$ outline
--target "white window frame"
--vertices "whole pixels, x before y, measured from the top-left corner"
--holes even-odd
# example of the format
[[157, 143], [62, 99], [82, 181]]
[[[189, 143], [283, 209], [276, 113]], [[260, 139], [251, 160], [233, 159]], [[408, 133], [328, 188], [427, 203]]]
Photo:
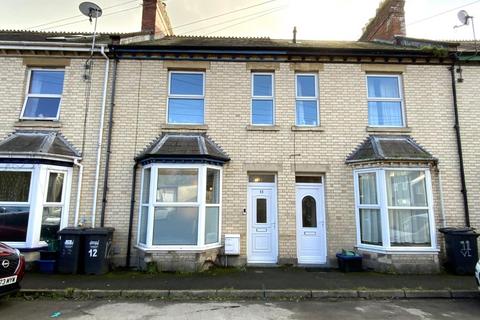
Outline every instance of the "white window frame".
[[65, 174], [62, 196], [63, 207], [60, 226], [60, 230], [68, 225], [69, 207], [72, 176], [73, 168], [52, 165], [38, 164], [4, 164], [0, 163], [0, 171], [28, 171], [32, 173], [30, 184], [29, 199], [28, 203], [18, 202], [19, 203], [9, 202], [0, 202], [0, 205], [4, 204], [30, 207], [26, 241], [24, 242], [15, 242], [1, 241], [15, 248], [24, 249], [33, 249], [47, 246], [46, 241], [40, 241], [40, 236], [43, 211], [46, 201], [49, 173], [52, 172], [60, 172]]
[[[418, 167], [414, 168], [395, 168], [386, 167], [382, 168], [371, 168], [354, 170], [355, 215], [357, 234], [357, 247], [362, 250], [380, 253], [411, 254], [436, 253], [440, 252], [438, 246], [437, 248], [434, 209], [432, 190], [431, 174], [429, 168]], [[388, 206], [386, 176], [386, 171], [421, 171], [425, 173], [425, 183], [428, 206], [429, 228], [431, 245], [423, 247], [417, 246], [407, 247], [395, 246], [391, 246], [390, 241], [390, 232], [388, 216], [388, 210], [392, 206]], [[372, 205], [360, 205], [360, 200], [358, 180], [358, 176], [363, 173], [376, 173], [377, 198], [380, 208], [380, 212], [382, 231], [382, 245], [365, 244], [361, 242], [360, 213], [360, 208], [373, 208], [377, 210], [378, 206]], [[410, 209], [415, 209], [415, 207], [407, 207]]]
[[[403, 87], [402, 74], [390, 74], [372, 73], [368, 73], [365, 78], [366, 80], [365, 85], [366, 83], [367, 99], [367, 121], [369, 127], [381, 127], [402, 128], [406, 127], [405, 107], [404, 98]], [[402, 123], [399, 125], [384, 125], [372, 124], [368, 121], [370, 120], [368, 116], [369, 112], [369, 102], [400, 102], [401, 110]], [[368, 80], [369, 77], [378, 77], [395, 78], [398, 80], [398, 84], [399, 98], [386, 98], [372, 97], [369, 95]]]
[[[35, 71], [53, 71], [57, 72], [62, 70], [64, 74], [64, 85], [65, 83], [65, 69], [61, 68], [29, 68], [27, 78], [27, 83], [24, 102], [21, 113], [20, 119], [25, 120], [51, 120], [55, 121], [59, 120], [60, 111], [62, 103], [63, 89], [62, 90], [62, 94], [33, 94], [28, 91], [30, 91], [32, 72]], [[27, 102], [29, 98], [58, 98], [60, 99], [58, 107], [56, 117], [29, 117], [23, 116], [26, 108]]]
[[[315, 127], [320, 126], [319, 96], [319, 92], [318, 75], [314, 73], [296, 73], [295, 76], [295, 98], [296, 96], [295, 103], [295, 126], [310, 127]], [[316, 102], [316, 106], [317, 124], [315, 125], [304, 124], [300, 124], [297, 117], [297, 101], [314, 101]], [[298, 93], [298, 77], [300, 76], [312, 76], [314, 77], [315, 89], [315, 96], [313, 97], [303, 96], [299, 96]]]
[[[43, 209], [48, 207], [55, 208], [61, 207], [61, 215], [60, 230], [67, 225], [64, 223], [62, 227], [62, 221], [66, 222], [67, 219], [64, 214], [66, 208], [65, 203], [65, 199], [68, 197], [67, 192], [67, 188], [68, 170], [60, 170], [47, 167], [46, 172], [46, 182], [43, 200], [42, 213], [43, 218]], [[64, 174], [64, 179], [62, 187], [62, 196], [60, 202], [47, 202], [48, 192], [48, 188], [50, 180], [50, 173]]]
[[[186, 251], [201, 251], [221, 247], [222, 213], [222, 197], [223, 167], [206, 164], [181, 164], [153, 163], [144, 166], [142, 169], [141, 196], [139, 208], [139, 221], [137, 229], [137, 247], [142, 250], [148, 251], [163, 250]], [[192, 207], [199, 206], [198, 216], [197, 245], [153, 245], [154, 213], [154, 208], [160, 206], [175, 206], [179, 207], [186, 206]], [[198, 169], [198, 179], [197, 202], [175, 202], [171, 203], [157, 202], [156, 196], [158, 173], [158, 169]], [[205, 227], [206, 207], [209, 206], [206, 202], [206, 180], [207, 168], [218, 170], [220, 175], [219, 196], [219, 220], [218, 241], [210, 244], [205, 244]], [[143, 205], [143, 190], [144, 170], [151, 167], [150, 178], [150, 190], [149, 195], [146, 244], [140, 243], [141, 214], [141, 209]], [[209, 205], [217, 206], [217, 204], [211, 204]]]
[[[166, 114], [166, 123], [176, 125], [205, 125], [206, 105], [205, 96], [206, 76], [206, 72], [202, 71], [184, 71], [172, 70], [168, 72], [168, 92]], [[194, 122], [196, 123], [190, 122], [185, 123], [171, 122], [169, 121], [170, 99], [184, 99], [203, 100], [203, 121], [200, 123]], [[171, 81], [172, 74], [202, 74], [202, 78], [203, 80], [202, 84], [203, 88], [201, 95], [192, 95], [172, 94], [171, 91], [172, 88]]]
[[[276, 111], [275, 94], [275, 74], [272, 72], [251, 72], [251, 94], [250, 117], [250, 124], [253, 126], [275, 126], [276, 121], [276, 117], [275, 115]], [[253, 100], [261, 100], [272, 101], [272, 123], [253, 123]], [[271, 76], [271, 80], [272, 92], [271, 96], [254, 96], [254, 79], [255, 75], [267, 75]]]

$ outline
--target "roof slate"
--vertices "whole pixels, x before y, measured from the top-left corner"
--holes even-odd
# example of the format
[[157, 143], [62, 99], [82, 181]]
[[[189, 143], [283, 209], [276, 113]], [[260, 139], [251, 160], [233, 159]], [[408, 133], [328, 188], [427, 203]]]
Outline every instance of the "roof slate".
[[213, 141], [205, 134], [189, 133], [178, 133], [170, 132], [168, 133], [164, 133], [149, 146], [140, 154], [134, 159], [137, 161], [141, 161], [147, 159], [151, 159], [164, 160], [181, 158], [186, 159], [209, 159], [219, 161], [223, 163], [230, 160], [229, 156]]
[[354, 49], [375, 50], [411, 50], [411, 47], [399, 46], [387, 43], [352, 41], [334, 41], [312, 40], [298, 40], [294, 43], [289, 39], [276, 39], [248, 37], [217, 37], [195, 36], [166, 36], [166, 37], [158, 39], [130, 44], [136, 46], [175, 47], [199, 47], [203, 48], [218, 47], [262, 49], [287, 48], [291, 49], [296, 48], [327, 49], [346, 49], [350, 50]]
[[347, 164], [368, 162], [387, 161], [431, 161], [435, 162], [438, 160], [435, 157], [414, 141], [413, 137], [402, 135], [403, 136], [385, 135], [371, 135], [356, 148], [346, 159]]
[[[43, 42], [50, 42], [81, 43], [87, 44], [92, 42], [93, 33], [83, 32], [73, 32], [51, 31], [41, 31], [19, 30], [0, 30], [0, 41], [20, 41]], [[117, 33], [111, 32], [113, 33], [97, 33], [96, 43], [107, 44], [113, 43], [111, 37], [129, 37], [138, 35], [147, 34], [147, 32]]]
[[16, 131], [0, 142], [0, 157], [5, 156], [44, 156], [66, 158], [80, 158], [81, 156], [79, 152], [69, 143], [61, 133], [52, 131]]

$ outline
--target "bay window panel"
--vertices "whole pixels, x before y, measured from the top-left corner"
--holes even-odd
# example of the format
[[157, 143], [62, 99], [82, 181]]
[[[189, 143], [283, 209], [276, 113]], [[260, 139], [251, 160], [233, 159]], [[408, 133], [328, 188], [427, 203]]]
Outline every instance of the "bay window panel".
[[57, 233], [60, 229], [61, 218], [63, 209], [60, 205], [59, 207], [43, 207], [42, 220], [40, 238], [41, 241], [46, 241], [48, 242], [57, 239]]
[[377, 196], [376, 177], [376, 173], [363, 173], [358, 175], [358, 179], [359, 197], [360, 204], [378, 204]]
[[220, 171], [218, 170], [207, 168], [206, 192], [206, 203], [209, 204], [218, 204], [220, 199]]
[[5, 242], [25, 242], [27, 237], [30, 208], [29, 206], [16, 206], [4, 205], [0, 204], [0, 241]]
[[359, 209], [360, 219], [360, 224], [361, 242], [365, 244], [382, 245], [382, 235], [381, 216], [380, 209]]
[[50, 172], [48, 180], [47, 199], [46, 201], [52, 203], [58, 203], [62, 202], [63, 185], [64, 181], [65, 173]]
[[219, 242], [219, 207], [207, 207], [206, 209], [205, 222], [205, 244], [208, 244], [215, 243]]
[[431, 246], [431, 241], [428, 210], [418, 209], [420, 210], [398, 209], [389, 209], [390, 241], [392, 246]]
[[199, 207], [166, 207], [156, 207], [154, 213], [153, 240], [153, 245], [197, 245], [198, 231], [198, 221]]
[[168, 203], [177, 202], [197, 202], [198, 188], [198, 169], [173, 169], [159, 168], [158, 171], [157, 187], [156, 198], [158, 202], [164, 202]]
[[150, 186], [151, 172], [151, 168], [145, 168], [143, 172], [143, 177], [142, 196], [142, 204], [147, 204], [149, 203], [150, 195]]
[[411, 206], [416, 207], [423, 207], [427, 206], [427, 199], [425, 177], [425, 172], [421, 171], [411, 171], [413, 170], [405, 171], [395, 170], [395, 171], [386, 171], [387, 197], [389, 206], [403, 207], [407, 207]]
[[24, 172], [20, 171], [0, 171], [0, 202], [29, 202], [29, 196], [31, 176], [31, 172], [27, 171]]
[[141, 209], [140, 219], [139, 238], [139, 242], [143, 244], [146, 244], [147, 235], [148, 215], [149, 211], [149, 207], [147, 206], [142, 206]]

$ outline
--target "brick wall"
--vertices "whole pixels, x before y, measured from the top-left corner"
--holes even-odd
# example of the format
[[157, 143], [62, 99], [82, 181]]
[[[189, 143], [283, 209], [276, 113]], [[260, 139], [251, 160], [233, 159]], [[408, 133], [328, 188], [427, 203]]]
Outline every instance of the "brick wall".
[[[319, 73], [320, 115], [322, 131], [291, 131], [295, 121], [295, 73], [288, 63], [280, 63], [275, 75], [277, 131], [252, 131], [245, 129], [250, 123], [251, 72], [243, 62], [212, 62], [206, 72], [205, 121], [208, 126], [207, 134], [223, 148], [232, 159], [224, 168], [222, 233], [239, 233], [241, 237], [241, 262], [246, 256], [246, 216], [242, 214], [247, 205], [247, 164], [270, 165], [278, 170], [278, 211], [279, 253], [281, 261], [294, 261], [296, 256], [295, 203], [295, 166], [314, 165], [325, 168], [325, 197], [328, 258], [332, 259], [337, 251], [354, 247], [356, 243], [352, 168], [344, 164], [345, 157], [371, 132], [367, 132], [367, 109], [365, 75], [360, 64], [325, 64]], [[126, 252], [133, 158], [165, 129], [168, 72], [162, 61], [121, 60], [118, 65], [109, 189], [105, 224], [116, 228], [114, 242], [117, 263], [123, 264]], [[449, 70], [444, 66], [408, 65], [403, 74], [404, 92], [408, 127], [412, 136], [438, 159], [444, 195], [445, 223], [450, 226], [460, 226], [464, 224], [455, 136]], [[84, 59], [71, 59], [70, 66], [66, 67], [65, 85], [60, 118], [61, 131], [78, 149], [82, 147], [83, 119], [85, 108], [85, 83], [82, 78]], [[94, 66], [83, 163], [85, 167], [80, 219], [89, 222], [91, 209], [104, 61], [98, 60]], [[4, 71], [0, 76], [0, 94], [3, 98], [0, 115], [0, 135], [4, 136], [14, 130], [23, 103], [26, 77], [26, 69], [21, 58], [0, 57], [0, 65]], [[464, 70], [466, 80], [459, 88], [461, 110], [467, 115], [469, 106], [477, 107], [474, 86], [479, 76]], [[475, 181], [477, 169], [473, 151], [466, 158], [469, 188], [472, 213], [480, 207]], [[460, 121], [464, 124], [465, 150], [479, 149], [475, 144], [475, 118], [464, 115]], [[432, 169], [435, 217], [438, 228], [442, 225], [439, 175]], [[134, 224], [133, 246], [136, 242], [140, 175], [138, 170]], [[76, 196], [77, 169], [75, 169], [70, 208], [70, 223], [72, 223]], [[101, 182], [97, 206], [99, 214], [101, 203]], [[479, 226], [478, 214], [471, 221]], [[103, 182], [103, 163], [99, 181]], [[423, 261], [433, 261], [429, 255]]]
[[[328, 256], [333, 258], [338, 249], [355, 247], [356, 228], [355, 224], [352, 168], [344, 164], [345, 157], [367, 136], [367, 111], [365, 75], [359, 64], [325, 64], [323, 71], [319, 72], [321, 132], [292, 131], [291, 127], [295, 123], [294, 72], [287, 63], [281, 63], [275, 74], [276, 98], [276, 121], [279, 131], [252, 131], [245, 129], [250, 122], [250, 72], [245, 63], [223, 62], [212, 62], [206, 72], [206, 95], [205, 100], [207, 132], [233, 159], [225, 165], [223, 192], [223, 233], [239, 233], [241, 237], [241, 256], [246, 256], [246, 216], [241, 213], [247, 205], [247, 174], [245, 164], [269, 164], [278, 168], [278, 194], [279, 250], [281, 259], [296, 259], [295, 208], [295, 173], [291, 165], [316, 164], [329, 168], [325, 175], [325, 188]], [[130, 186], [132, 158], [162, 131], [166, 118], [167, 84], [168, 73], [161, 61], [121, 61], [119, 65], [117, 89], [112, 161], [112, 177], [108, 203], [107, 224], [126, 225], [130, 198], [123, 196]], [[445, 66], [408, 66], [403, 76], [406, 109], [410, 134], [422, 145], [440, 160], [439, 165], [443, 183], [446, 222], [450, 225], [463, 225], [462, 199], [460, 191], [458, 163], [453, 126], [449, 72]], [[438, 227], [441, 217], [438, 175], [432, 169], [436, 221]], [[138, 221], [138, 208], [136, 208], [134, 222]], [[121, 236], [121, 247], [124, 248], [124, 238]]]

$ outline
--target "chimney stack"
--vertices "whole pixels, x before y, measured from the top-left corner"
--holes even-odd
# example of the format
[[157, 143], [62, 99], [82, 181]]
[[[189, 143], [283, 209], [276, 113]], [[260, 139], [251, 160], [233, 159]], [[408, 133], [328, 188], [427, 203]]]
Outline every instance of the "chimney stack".
[[143, 4], [142, 21], [141, 31], [150, 33], [156, 36], [162, 36], [173, 35], [173, 33], [169, 18], [166, 9], [166, 5], [163, 1], [159, 0], [143, 0]]
[[359, 41], [372, 41], [376, 40], [393, 41], [395, 36], [406, 36], [405, 17], [405, 13], [404, 8], [405, 4], [405, 0], [384, 0], [377, 9], [375, 17], [370, 20], [364, 28], [362, 36], [359, 39]]

